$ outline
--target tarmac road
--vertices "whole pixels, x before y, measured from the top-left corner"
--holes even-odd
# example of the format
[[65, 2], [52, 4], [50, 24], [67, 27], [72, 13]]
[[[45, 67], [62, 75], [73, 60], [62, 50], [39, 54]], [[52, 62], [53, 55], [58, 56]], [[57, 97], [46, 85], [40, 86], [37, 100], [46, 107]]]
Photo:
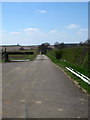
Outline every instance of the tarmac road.
[[2, 114], [3, 118], [87, 118], [88, 116], [88, 94], [84, 93], [74, 84], [73, 80], [70, 79], [45, 56], [43, 55], [38, 55], [36, 59], [32, 62], [23, 62], [7, 63], [3, 63], [2, 68], [2, 104]]

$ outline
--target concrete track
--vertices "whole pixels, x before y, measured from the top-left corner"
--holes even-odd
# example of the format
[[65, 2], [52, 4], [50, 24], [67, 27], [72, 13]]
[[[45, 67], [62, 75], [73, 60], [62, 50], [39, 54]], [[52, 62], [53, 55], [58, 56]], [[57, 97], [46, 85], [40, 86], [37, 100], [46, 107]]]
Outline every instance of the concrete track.
[[2, 96], [3, 99], [2, 104], [3, 102], [2, 107], [3, 107], [2, 112], [3, 118], [87, 118], [88, 116], [88, 98], [87, 94], [83, 93], [73, 82], [73, 81], [68, 78], [65, 74], [50, 61], [46, 56], [42, 55], [38, 55], [36, 59], [32, 62], [24, 62], [8, 63], [4, 63], [2, 66], [2, 85], [3, 83]]

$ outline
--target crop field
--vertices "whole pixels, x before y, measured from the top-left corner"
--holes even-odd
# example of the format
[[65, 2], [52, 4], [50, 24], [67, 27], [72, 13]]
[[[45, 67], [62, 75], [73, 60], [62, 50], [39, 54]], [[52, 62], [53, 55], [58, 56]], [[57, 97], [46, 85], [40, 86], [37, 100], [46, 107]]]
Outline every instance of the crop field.
[[30, 59], [28, 60], [33, 60], [34, 56], [35, 55], [9, 55], [9, 59], [12, 60], [25, 60]]
[[[16, 60], [30, 60], [31, 61], [35, 59], [37, 55], [37, 49], [33, 50], [24, 50], [12, 51], [8, 51], [8, 53], [9, 61]], [[30, 53], [34, 53], [33, 54], [29, 54]], [[25, 53], [29, 53], [27, 54]], [[14, 53], [15, 53], [15, 54], [14, 55]], [[0, 59], [0, 61], [1, 61], [1, 60]]]

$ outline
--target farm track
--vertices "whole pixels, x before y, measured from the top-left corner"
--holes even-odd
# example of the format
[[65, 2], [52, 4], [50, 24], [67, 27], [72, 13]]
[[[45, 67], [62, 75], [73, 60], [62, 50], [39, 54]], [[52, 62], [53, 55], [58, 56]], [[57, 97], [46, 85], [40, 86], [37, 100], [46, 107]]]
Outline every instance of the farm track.
[[75, 85], [72, 80], [71, 80], [44, 55], [38, 55], [36, 59], [32, 62], [23, 62], [3, 63], [2, 68], [2, 114], [3, 118], [87, 118], [88, 116], [88, 94], [84, 93], [76, 86]]

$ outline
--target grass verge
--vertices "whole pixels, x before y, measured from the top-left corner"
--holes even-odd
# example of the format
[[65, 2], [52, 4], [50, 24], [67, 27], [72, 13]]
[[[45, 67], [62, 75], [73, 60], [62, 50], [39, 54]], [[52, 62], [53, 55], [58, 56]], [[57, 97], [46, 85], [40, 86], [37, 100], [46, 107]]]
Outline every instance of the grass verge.
[[69, 62], [60, 60], [55, 58], [54, 53], [53, 55], [49, 54], [46, 55], [51, 59], [52, 63], [53, 62], [64, 70], [64, 73], [65, 71], [67, 75], [71, 77], [70, 78], [77, 82], [77, 84], [89, 94], [90, 94], [90, 85], [89, 85], [79, 78], [72, 73], [68, 71], [65, 67], [71, 67], [79, 72], [81, 72], [83, 74], [88, 76], [89, 77], [88, 71], [87, 71], [83, 69], [81, 69], [83, 68], [74, 64], [70, 64]]

